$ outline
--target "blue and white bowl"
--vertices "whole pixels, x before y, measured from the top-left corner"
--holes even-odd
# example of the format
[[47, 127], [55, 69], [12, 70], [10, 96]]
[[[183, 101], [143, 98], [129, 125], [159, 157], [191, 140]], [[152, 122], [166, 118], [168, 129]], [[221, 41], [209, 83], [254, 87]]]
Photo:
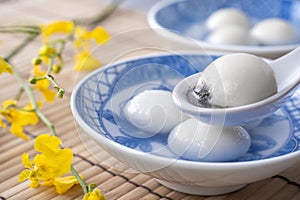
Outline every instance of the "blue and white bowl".
[[126, 102], [136, 94], [146, 89], [160, 89], [172, 91], [176, 84], [186, 77], [201, 71], [211, 62], [219, 56], [217, 55], [189, 54], [165, 54], [134, 59], [109, 65], [104, 68], [95, 71], [82, 80], [74, 89], [71, 100], [71, 108], [75, 119], [81, 128], [90, 136], [106, 151], [117, 159], [130, 167], [155, 178], [162, 184], [172, 189], [190, 194], [207, 195], [213, 195], [227, 193], [237, 190], [250, 183], [276, 175], [290, 167], [300, 160], [300, 108], [300, 94], [299, 90], [275, 113], [263, 119], [255, 125], [245, 126], [252, 140], [249, 151], [243, 156], [236, 160], [229, 162], [200, 162], [183, 159], [172, 153], [168, 145], [166, 134], [157, 134], [146, 137], [135, 137], [133, 133], [141, 131], [132, 126], [125, 118], [122, 110]]
[[236, 45], [214, 44], [206, 41], [206, 38], [209, 32], [205, 26], [205, 22], [212, 13], [220, 9], [230, 7], [236, 8], [243, 11], [248, 17], [253, 25], [259, 21], [268, 18], [280, 18], [288, 21], [300, 32], [300, 1], [290, 0], [269, 0], [259, 1], [237, 0], [226, 0], [222, 1], [218, 0], [168, 0], [159, 2], [151, 8], [148, 14], [148, 22], [150, 27], [167, 38], [186, 44], [196, 43], [203, 48], [232, 52], [246, 52], [266, 56], [274, 57], [274, 55], [278, 56], [290, 51], [300, 45], [300, 41], [291, 44], [273, 45]]

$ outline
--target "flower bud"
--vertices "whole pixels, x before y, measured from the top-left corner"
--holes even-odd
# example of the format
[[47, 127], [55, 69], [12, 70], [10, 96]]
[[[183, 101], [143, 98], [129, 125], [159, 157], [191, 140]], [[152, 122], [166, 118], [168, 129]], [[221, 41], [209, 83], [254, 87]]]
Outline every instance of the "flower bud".
[[52, 69], [55, 74], [56, 72], [56, 74], [60, 72], [62, 68], [62, 65], [58, 64], [57, 65], [53, 65]]
[[57, 97], [61, 99], [62, 98], [63, 98], [65, 91], [61, 88], [58, 89]]
[[34, 65], [38, 65], [42, 63], [42, 59], [38, 57], [37, 57], [33, 59], [32, 60], [32, 64]]
[[44, 45], [40, 48], [39, 53], [40, 56], [45, 56], [49, 57], [53, 56], [56, 52], [55, 48], [45, 45]]
[[37, 82], [37, 79], [35, 78], [30, 78], [29, 81], [29, 83], [34, 84], [38, 83]]

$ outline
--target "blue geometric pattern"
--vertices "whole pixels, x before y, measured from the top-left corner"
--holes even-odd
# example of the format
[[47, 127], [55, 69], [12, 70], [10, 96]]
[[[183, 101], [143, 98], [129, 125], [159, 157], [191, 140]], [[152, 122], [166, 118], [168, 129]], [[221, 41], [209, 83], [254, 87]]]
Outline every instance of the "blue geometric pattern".
[[[167, 157], [175, 157], [168, 148], [167, 137], [164, 133], [142, 138], [134, 136], [135, 132], [141, 131], [129, 124], [123, 116], [122, 109], [127, 101], [140, 91], [146, 89], [163, 89], [172, 90], [175, 85], [183, 78], [195, 73], [201, 71], [218, 56], [211, 56], [192, 54], [184, 54], [182, 55], [165, 55], [152, 57], [148, 57], [113, 65], [95, 72], [88, 76], [80, 86], [75, 95], [75, 106], [84, 122], [98, 133], [103, 135], [109, 139], [130, 148], [145, 152]], [[252, 143], [249, 152], [237, 161], [250, 160], [254, 160], [283, 155], [300, 149], [300, 91], [298, 90], [278, 111], [262, 120], [255, 126], [247, 129], [252, 139]]]

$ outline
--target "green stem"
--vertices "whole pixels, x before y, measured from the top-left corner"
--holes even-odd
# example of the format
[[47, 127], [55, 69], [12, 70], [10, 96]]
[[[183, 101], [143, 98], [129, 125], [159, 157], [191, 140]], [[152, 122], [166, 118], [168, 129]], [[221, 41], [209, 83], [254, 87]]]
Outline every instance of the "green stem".
[[0, 33], [17, 33], [34, 34], [39, 34], [40, 32], [40, 30], [38, 26], [0, 26]]
[[88, 193], [88, 189], [87, 186], [83, 180], [73, 166], [71, 164], [71, 171], [74, 176], [75, 176], [82, 188], [84, 192], [84, 194]]
[[39, 117], [46, 125], [49, 129], [51, 133], [51, 135], [57, 136], [54, 126], [49, 120], [43, 113], [39, 108], [32, 91], [28, 84], [25, 81], [22, 77], [17, 69], [12, 65], [11, 65], [14, 72], [14, 74], [16, 78], [20, 85], [26, 93], [27, 94], [30, 101], [36, 113]]
[[[48, 80], [50, 78], [46, 76], [49, 75], [51, 73], [54, 61], [54, 57], [50, 57], [50, 58], [47, 71], [45, 76]], [[52, 76], [50, 77], [53, 79], [54, 79]]]
[[51, 73], [53, 67], [54, 57], [51, 57], [50, 60], [48, 67], [48, 69], [45, 76], [43, 77], [49, 80], [58, 91], [57, 95], [59, 98], [63, 98], [63, 96], [65, 92], [63, 88], [61, 88], [55, 79], [50, 73]]
[[38, 34], [34, 34], [29, 36], [18, 46], [6, 57], [4, 59], [8, 62], [24, 48], [38, 36]]
[[7, 34], [21, 33], [24, 34], [22, 33], [27, 34], [39, 34], [39, 32], [37, 31], [21, 30], [17, 30], [19, 29], [15, 30], [0, 30], [0, 33], [9, 33]]
[[48, 74], [46, 74], [45, 78], [49, 80], [54, 86], [54, 88], [58, 88], [56, 89], [61, 88], [56, 81], [52, 75]]
[[21, 97], [24, 91], [23, 87], [22, 87], [20, 88], [19, 88], [18, 92], [15, 97], [15, 100], [18, 101], [19, 101], [19, 100]]
[[58, 92], [57, 93], [58, 98], [63, 98], [63, 96], [65, 92], [65, 90], [58, 85], [58, 84], [52, 75], [48, 74], [46, 74], [45, 78], [47, 78], [54, 86], [54, 88], [56, 88]]
[[0, 26], [0, 29], [8, 29], [15, 28], [30, 29], [39, 30], [40, 29], [39, 26], [33, 25], [12, 25], [8, 26]]
[[[58, 50], [58, 54], [61, 55], [65, 48], [66, 44], [66, 41], [68, 40], [64, 40], [60, 41], [60, 43], [61, 44], [59, 49]], [[70, 41], [71, 41], [71, 40], [70, 39]]]

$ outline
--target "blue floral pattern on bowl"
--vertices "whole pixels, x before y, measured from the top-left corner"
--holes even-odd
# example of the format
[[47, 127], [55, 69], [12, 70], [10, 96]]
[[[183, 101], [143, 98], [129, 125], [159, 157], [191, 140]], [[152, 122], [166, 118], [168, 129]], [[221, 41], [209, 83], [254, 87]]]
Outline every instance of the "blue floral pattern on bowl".
[[[207, 65], [218, 57], [213, 55], [193, 54], [183, 54], [181, 55], [162, 55], [142, 58], [111, 65], [111, 66], [96, 71], [83, 80], [78, 89], [75, 98], [75, 105], [78, 112], [84, 122], [98, 133], [117, 143], [136, 150], [162, 156], [175, 158], [176, 156], [168, 149], [167, 135], [159, 134], [144, 138], [134, 137], [135, 132], [142, 131], [129, 124], [122, 113], [122, 109], [127, 101], [141, 91], [148, 89], [155, 89], [172, 90], [177, 83], [183, 78], [203, 70]], [[278, 111], [253, 125], [246, 126], [252, 140], [251, 147], [247, 154], [236, 161], [249, 161], [279, 156], [296, 151], [300, 150], [300, 91], [298, 90]]]

